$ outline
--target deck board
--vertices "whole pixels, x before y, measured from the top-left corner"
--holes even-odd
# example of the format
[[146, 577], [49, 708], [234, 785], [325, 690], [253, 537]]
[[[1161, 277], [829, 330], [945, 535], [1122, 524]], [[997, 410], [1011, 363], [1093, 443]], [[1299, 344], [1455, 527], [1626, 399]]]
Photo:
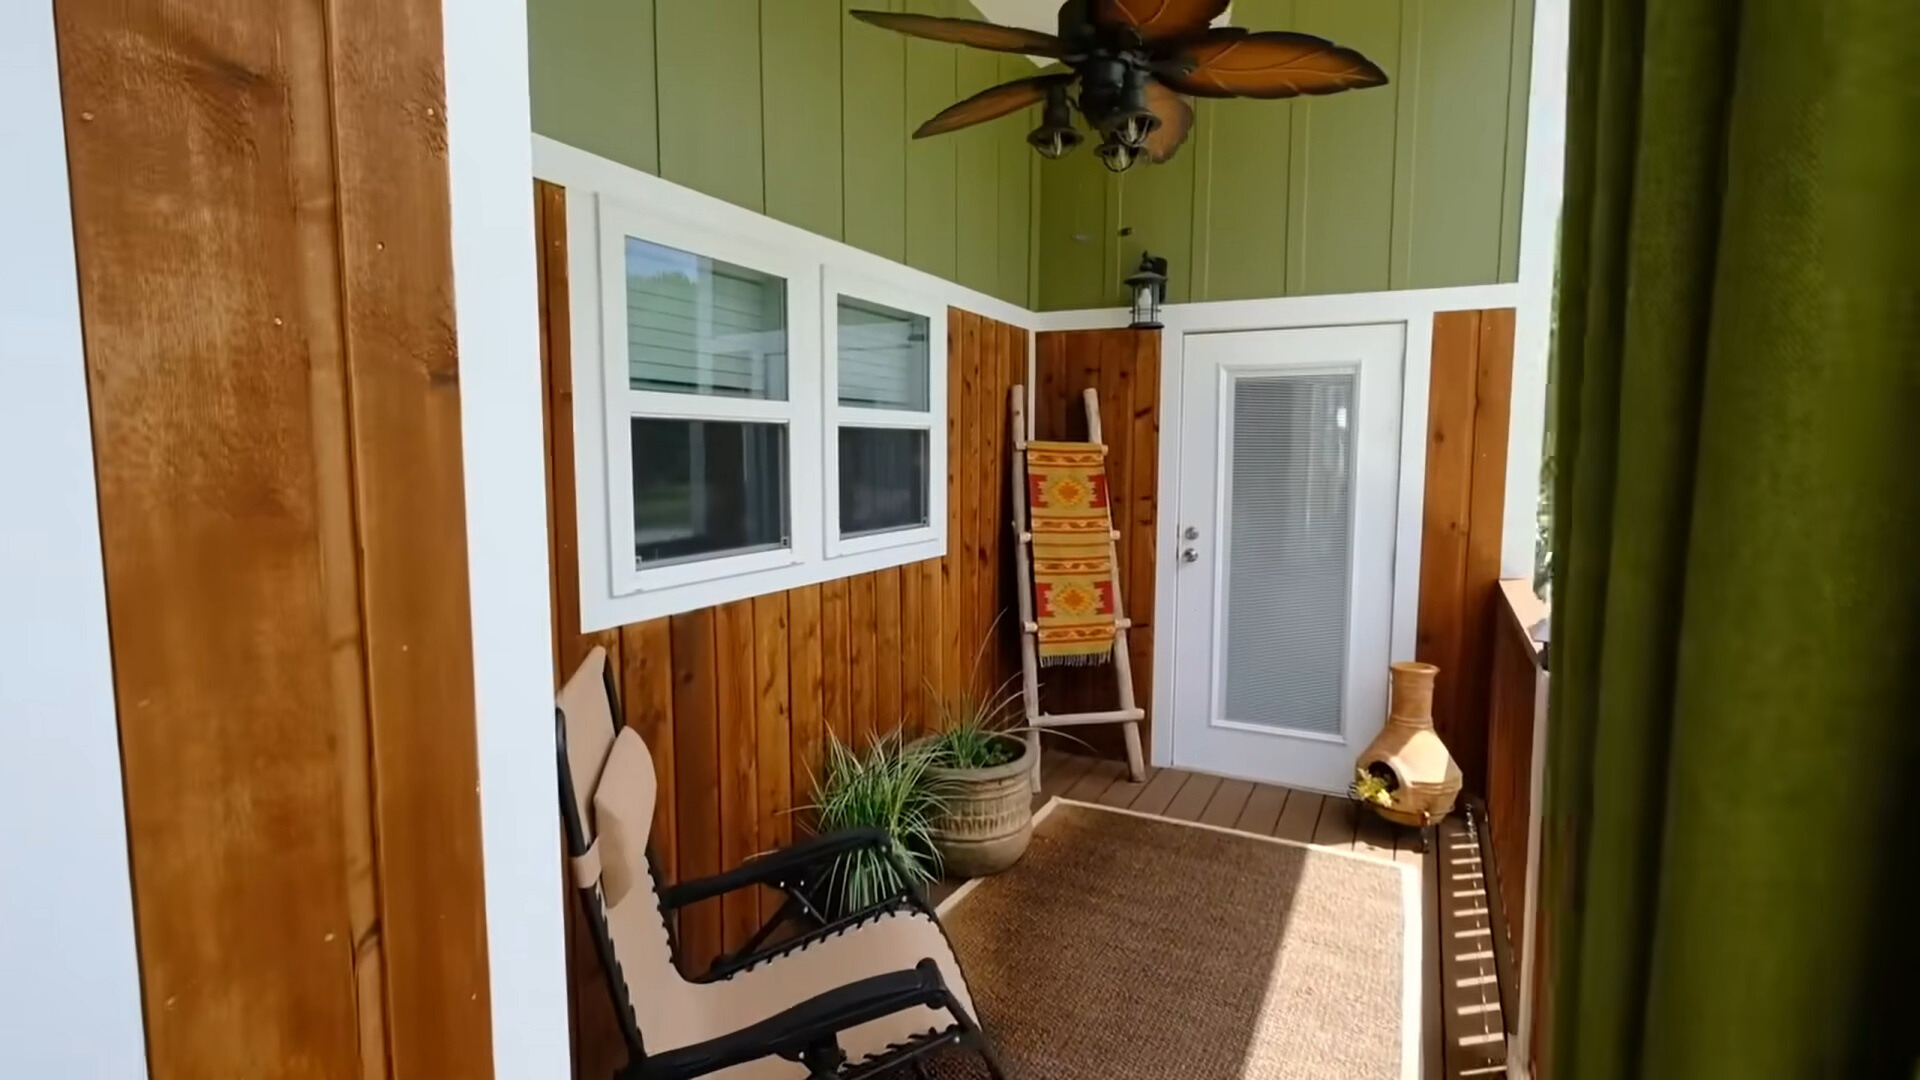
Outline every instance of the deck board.
[[1277, 837], [1302, 842], [1312, 842], [1315, 828], [1325, 800], [1323, 795], [1295, 790], [1290, 792], [1272, 834]]
[[1098, 802], [1108, 789], [1124, 775], [1125, 765], [1118, 761], [1102, 759], [1081, 775], [1080, 779], [1064, 792], [1064, 796], [1077, 801]]
[[1342, 798], [1326, 797], [1323, 801], [1320, 817], [1313, 834], [1313, 843], [1320, 846], [1352, 849], [1357, 824], [1354, 803]]
[[1194, 774], [1166, 810], [1163, 816], [1197, 823], [1221, 783], [1221, 778], [1205, 774]]
[[1143, 794], [1161, 771], [1150, 767], [1146, 771], [1146, 778], [1137, 784], [1123, 775], [1118, 778], [1114, 782], [1098, 800], [1101, 804], [1124, 809], [1131, 808], [1137, 799]]
[[1164, 769], [1152, 778], [1128, 808], [1139, 812], [1158, 815], [1163, 813], [1185, 785], [1195, 774], [1180, 769]]
[[1243, 780], [1227, 779], [1221, 782], [1200, 818], [1202, 823], [1228, 828], [1234, 827], [1253, 790], [1254, 784]]
[[1288, 789], [1266, 784], [1256, 784], [1233, 828], [1259, 835], [1271, 835], [1278, 821], [1288, 794]]

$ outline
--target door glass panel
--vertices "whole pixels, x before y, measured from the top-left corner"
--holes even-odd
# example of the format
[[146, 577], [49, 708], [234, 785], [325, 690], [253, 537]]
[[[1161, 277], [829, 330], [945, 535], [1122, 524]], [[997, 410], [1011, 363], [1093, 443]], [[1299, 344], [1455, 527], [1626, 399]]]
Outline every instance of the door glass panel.
[[1334, 736], [1342, 734], [1352, 542], [1355, 373], [1349, 372], [1244, 377], [1235, 381], [1232, 402], [1224, 589], [1225, 643], [1222, 719]]

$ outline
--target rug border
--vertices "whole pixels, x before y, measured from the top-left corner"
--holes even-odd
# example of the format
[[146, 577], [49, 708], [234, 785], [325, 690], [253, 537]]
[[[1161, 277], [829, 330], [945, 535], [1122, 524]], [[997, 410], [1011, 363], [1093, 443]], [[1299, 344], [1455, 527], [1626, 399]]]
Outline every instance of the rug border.
[[[1032, 815], [1035, 826], [1061, 805], [1075, 806], [1121, 815], [1230, 834], [1238, 837], [1307, 849], [1321, 854], [1354, 860], [1394, 870], [1402, 882], [1403, 946], [1401, 1073], [1403, 1080], [1419, 1080], [1421, 1073], [1421, 975], [1424, 970], [1423, 913], [1419, 888], [1420, 875], [1418, 866], [1287, 838], [1261, 835], [1215, 824], [1171, 818], [1136, 810], [1088, 802], [1055, 795]], [[973, 878], [963, 883], [936, 907], [936, 915], [944, 917], [987, 878]]]

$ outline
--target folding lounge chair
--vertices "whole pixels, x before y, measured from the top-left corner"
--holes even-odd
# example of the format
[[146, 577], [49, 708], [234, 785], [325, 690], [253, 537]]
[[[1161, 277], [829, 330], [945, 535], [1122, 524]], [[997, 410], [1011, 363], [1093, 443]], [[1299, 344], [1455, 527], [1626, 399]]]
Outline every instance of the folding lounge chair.
[[[620, 722], [603, 650], [596, 647], [558, 694], [556, 718], [562, 814], [571, 867], [627, 1044], [630, 1059], [617, 1080], [674, 1080], [712, 1075], [734, 1080], [858, 1080], [919, 1063], [928, 1053], [955, 1046], [978, 1052], [995, 1080], [1005, 1080], [991, 1045], [973, 1018], [971, 999], [953, 951], [925, 898], [909, 890], [870, 908], [829, 922], [819, 911], [820, 884], [837, 855], [889, 842], [880, 830], [829, 835], [764, 856], [714, 877], [661, 887], [648, 847], [657, 789], [653, 764], [643, 739]], [[688, 904], [764, 884], [788, 895], [783, 910], [744, 947], [695, 979], [680, 975], [671, 916]], [[766, 945], [785, 924], [798, 930], [797, 936]]]

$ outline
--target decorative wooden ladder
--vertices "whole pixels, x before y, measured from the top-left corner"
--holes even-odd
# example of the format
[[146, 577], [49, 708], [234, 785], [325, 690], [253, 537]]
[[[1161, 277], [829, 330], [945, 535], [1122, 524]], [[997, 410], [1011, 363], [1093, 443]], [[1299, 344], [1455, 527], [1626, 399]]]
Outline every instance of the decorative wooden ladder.
[[[1014, 385], [1010, 394], [1011, 460], [1012, 526], [1018, 550], [1016, 571], [1021, 635], [1022, 684], [1033, 790], [1040, 790], [1041, 730], [1102, 723], [1122, 723], [1130, 779], [1137, 783], [1146, 779], [1138, 724], [1146, 715], [1136, 703], [1130, 661], [1127, 633], [1131, 623], [1125, 614], [1115, 542], [1120, 534], [1112, 526], [1111, 502], [1109, 506], [1109, 554], [1113, 569], [1113, 596], [1116, 631], [1112, 664], [1116, 678], [1119, 706], [1116, 710], [1084, 713], [1048, 714], [1040, 710], [1038, 678], [1037, 624], [1033, 591], [1032, 534], [1028, 526], [1028, 484], [1026, 458], [1028, 426], [1024, 386]], [[1087, 387], [1082, 395], [1088, 426], [1088, 442], [1106, 451], [1096, 391]]]

